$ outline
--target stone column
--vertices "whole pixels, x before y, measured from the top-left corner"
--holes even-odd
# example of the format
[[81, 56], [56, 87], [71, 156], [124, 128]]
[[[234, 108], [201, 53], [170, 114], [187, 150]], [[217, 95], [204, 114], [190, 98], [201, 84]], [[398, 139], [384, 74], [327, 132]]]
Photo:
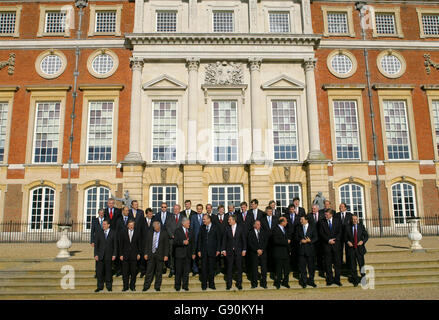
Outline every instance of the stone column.
[[252, 162], [259, 162], [264, 160], [265, 156], [263, 150], [263, 125], [265, 117], [265, 113], [264, 108], [261, 107], [264, 102], [260, 96], [260, 68], [262, 60], [261, 58], [249, 58], [249, 67], [250, 71], [251, 83], [251, 114], [252, 136], [252, 153], [251, 158]]
[[303, 33], [306, 34], [312, 34], [313, 32], [311, 15], [310, 2], [310, 0], [302, 0], [301, 10], [302, 16]]
[[197, 4], [198, 0], [189, 0], [189, 32], [198, 32], [197, 23]]
[[143, 59], [138, 57], [131, 57], [132, 71], [132, 85], [131, 100], [130, 123], [130, 134], [129, 153], [125, 156], [124, 162], [142, 162], [142, 159], [140, 151], [140, 134], [141, 120], [140, 115], [141, 101], [142, 79]]
[[303, 66], [305, 71], [306, 85], [307, 118], [308, 126], [309, 148], [308, 160], [324, 160], [325, 158], [320, 149], [319, 126], [317, 103], [316, 92], [314, 69], [315, 67], [316, 59], [311, 58], [304, 61]]
[[135, 16], [133, 33], [142, 33], [143, 31], [143, 25], [144, 5], [144, 0], [135, 0]]
[[186, 64], [188, 69], [189, 74], [188, 95], [188, 112], [187, 135], [187, 150], [186, 159], [188, 163], [194, 163], [198, 160], [197, 137], [197, 128], [198, 106], [198, 71], [200, 60], [201, 59], [192, 57], [188, 59]]

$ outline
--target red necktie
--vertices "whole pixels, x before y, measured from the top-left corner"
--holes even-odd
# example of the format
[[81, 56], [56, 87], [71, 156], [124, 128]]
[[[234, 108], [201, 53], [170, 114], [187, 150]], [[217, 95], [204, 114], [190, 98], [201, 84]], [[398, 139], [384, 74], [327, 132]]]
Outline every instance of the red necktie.
[[221, 217], [220, 220], [219, 220], [222, 225], [223, 220]]
[[113, 210], [111, 207], [110, 212], [110, 220], [112, 220], [113, 216]]
[[357, 229], [355, 225], [354, 226], [354, 248], [357, 248], [357, 240], [358, 242], [357, 237]]
[[178, 223], [178, 215], [176, 215], [176, 223]]
[[187, 228], [185, 233], [186, 235], [186, 239], [188, 240], [189, 239], [188, 235], [188, 231]]

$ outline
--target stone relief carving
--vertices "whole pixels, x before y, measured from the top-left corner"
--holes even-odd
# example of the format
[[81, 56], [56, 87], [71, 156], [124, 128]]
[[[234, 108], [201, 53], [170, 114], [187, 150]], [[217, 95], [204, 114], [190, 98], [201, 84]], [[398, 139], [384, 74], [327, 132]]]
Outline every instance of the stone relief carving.
[[243, 84], [243, 74], [242, 65], [233, 62], [221, 61], [223, 62], [217, 61], [216, 63], [212, 63], [208, 64], [205, 68], [205, 84], [218, 85], [226, 85]]
[[0, 70], [7, 66], [8, 66], [8, 73], [9, 75], [13, 75], [14, 74], [15, 66], [15, 53], [10, 53], [9, 55], [9, 59], [5, 61], [0, 61]]
[[436, 63], [431, 60], [430, 54], [424, 54], [425, 61], [424, 64], [426, 68], [427, 74], [430, 74], [431, 72], [431, 67], [435, 68], [435, 69], [439, 70], [439, 63]]

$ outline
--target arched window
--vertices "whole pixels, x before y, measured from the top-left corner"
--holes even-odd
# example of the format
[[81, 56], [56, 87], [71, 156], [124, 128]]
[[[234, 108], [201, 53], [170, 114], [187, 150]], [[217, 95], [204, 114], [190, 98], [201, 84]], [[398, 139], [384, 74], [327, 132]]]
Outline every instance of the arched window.
[[399, 182], [392, 185], [392, 195], [393, 211], [395, 219], [395, 224], [405, 224], [408, 217], [416, 217], [416, 204], [415, 191], [414, 186], [408, 183], [403, 182]]
[[30, 223], [29, 228], [31, 231], [38, 230], [52, 230], [53, 226], [53, 222], [55, 202], [55, 190], [49, 187], [41, 186], [43, 187], [38, 187], [30, 191]]
[[85, 211], [84, 224], [84, 230], [90, 230], [91, 226], [92, 217], [98, 216], [97, 215], [99, 208], [104, 208], [110, 195], [110, 189], [100, 186], [94, 186], [85, 190], [85, 206], [84, 213]]
[[365, 217], [365, 209], [364, 194], [363, 187], [357, 184], [352, 183], [348, 183], [340, 186], [339, 190], [340, 192], [340, 201], [346, 203], [348, 211], [352, 213], [357, 215], [361, 222]]

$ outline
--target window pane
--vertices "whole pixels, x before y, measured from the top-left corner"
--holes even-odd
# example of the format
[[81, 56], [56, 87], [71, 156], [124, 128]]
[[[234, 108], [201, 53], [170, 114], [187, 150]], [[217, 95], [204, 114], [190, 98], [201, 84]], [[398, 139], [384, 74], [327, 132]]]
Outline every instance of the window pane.
[[332, 68], [338, 73], [342, 74], [346, 74], [350, 72], [352, 69], [353, 65], [351, 60], [347, 55], [341, 54], [337, 54], [332, 58], [331, 63]]
[[297, 124], [296, 107], [296, 101], [290, 100], [279, 100], [275, 101], [272, 101], [273, 140], [274, 148], [274, 160], [297, 160], [298, 158]]
[[177, 20], [176, 18], [177, 14], [176, 12], [168, 11], [158, 11], [157, 14], [157, 32], [176, 32], [177, 27], [176, 29]]
[[277, 33], [281, 33], [290, 32], [289, 13], [287, 12], [270, 12], [269, 14], [269, 18], [270, 32]]
[[99, 55], [95, 57], [92, 63], [92, 67], [95, 72], [99, 74], [105, 74], [111, 71], [114, 65], [114, 62], [112, 57], [108, 54], [99, 54]]
[[386, 100], [383, 102], [384, 106], [384, 117], [386, 132], [386, 136], [388, 156], [389, 159], [410, 159], [410, 151], [409, 132], [406, 111], [405, 101], [396, 101]]
[[52, 54], [47, 56], [41, 61], [41, 69], [44, 73], [49, 75], [53, 75], [57, 73], [61, 70], [62, 66], [62, 59], [57, 55]]
[[229, 162], [238, 160], [238, 130], [237, 107], [236, 101], [213, 101], [213, 127], [214, 135], [213, 139], [214, 143], [214, 161], [221, 162]]
[[299, 184], [288, 184], [290, 185], [282, 184], [274, 185], [276, 206], [281, 209], [282, 214], [292, 202], [295, 197], [301, 197], [301, 188]]
[[376, 26], [376, 32], [379, 34], [396, 34], [395, 21], [395, 17], [393, 13], [377, 13], [375, 14]]
[[150, 205], [154, 213], [161, 212], [161, 203], [166, 202], [168, 207], [168, 211], [172, 212], [172, 208], [177, 202], [177, 186], [151, 186], [151, 196]]
[[36, 109], [36, 120], [34, 142], [34, 163], [56, 163], [57, 159], [59, 144], [60, 109], [60, 102], [38, 102]]
[[211, 191], [210, 193], [211, 197], [210, 202], [212, 205], [214, 213], [217, 213], [217, 209], [220, 204], [224, 205], [226, 209], [229, 204], [233, 204], [235, 207], [239, 207], [240, 203], [242, 200], [242, 189], [240, 186], [232, 185], [222, 185], [218, 186], [210, 187]]
[[334, 101], [334, 124], [336, 144], [337, 159], [360, 159], [360, 148], [356, 101]]
[[48, 33], [64, 33], [65, 31], [66, 19], [66, 12], [55, 11], [53, 12], [46, 12], [46, 19], [45, 32]]
[[176, 108], [177, 103], [174, 101], [155, 101], [153, 104], [153, 133], [152, 137], [153, 141], [153, 161], [176, 161], [176, 145], [177, 123], [177, 112]]
[[348, 25], [348, 20], [347, 13], [345, 12], [329, 12], [327, 16], [328, 24], [328, 32], [330, 33], [345, 34], [349, 32]]
[[234, 32], [234, 22], [233, 11], [216, 11], [214, 12], [213, 13], [213, 31], [216, 32]]
[[422, 16], [423, 30], [425, 35], [439, 35], [439, 15], [435, 14], [423, 14]]
[[346, 203], [348, 211], [352, 213], [357, 215], [361, 222], [364, 218], [364, 204], [363, 189], [361, 186], [354, 184], [345, 184], [340, 187], [340, 196], [341, 202]]
[[0, 162], [4, 161], [5, 148], [6, 140], [7, 127], [8, 119], [8, 103], [4, 102], [0, 102]]
[[92, 217], [96, 217], [99, 209], [104, 208], [110, 196], [110, 190], [105, 187], [92, 187], [87, 189], [85, 193], [86, 204], [85, 213], [85, 229], [90, 231], [91, 225]]
[[96, 14], [96, 19], [95, 32], [100, 33], [114, 33], [116, 30], [116, 15], [117, 17], [116, 11], [97, 11]]
[[396, 56], [392, 55], [387, 55], [383, 56], [380, 62], [382, 67], [385, 72], [391, 75], [396, 74], [401, 71], [402, 66], [401, 62]]
[[110, 162], [112, 159], [113, 129], [113, 101], [92, 101], [89, 106], [88, 139], [88, 150], [87, 162]]
[[435, 130], [436, 142], [435, 140], [437, 150], [439, 154], [439, 100], [433, 100], [432, 103], [432, 107]]
[[410, 184], [406, 183], [397, 183], [392, 186], [392, 192], [393, 210], [395, 219], [395, 223], [399, 224], [403, 224], [407, 222], [406, 219], [408, 217], [416, 217], [416, 206], [415, 199], [414, 186]]
[[15, 32], [16, 13], [14, 12], [1, 12], [0, 15], [0, 34], [11, 34]]
[[31, 208], [30, 219], [30, 230], [51, 230], [53, 226], [53, 223], [55, 191], [53, 189], [46, 187], [40, 187], [31, 191], [30, 199], [31, 199], [30, 204]]

